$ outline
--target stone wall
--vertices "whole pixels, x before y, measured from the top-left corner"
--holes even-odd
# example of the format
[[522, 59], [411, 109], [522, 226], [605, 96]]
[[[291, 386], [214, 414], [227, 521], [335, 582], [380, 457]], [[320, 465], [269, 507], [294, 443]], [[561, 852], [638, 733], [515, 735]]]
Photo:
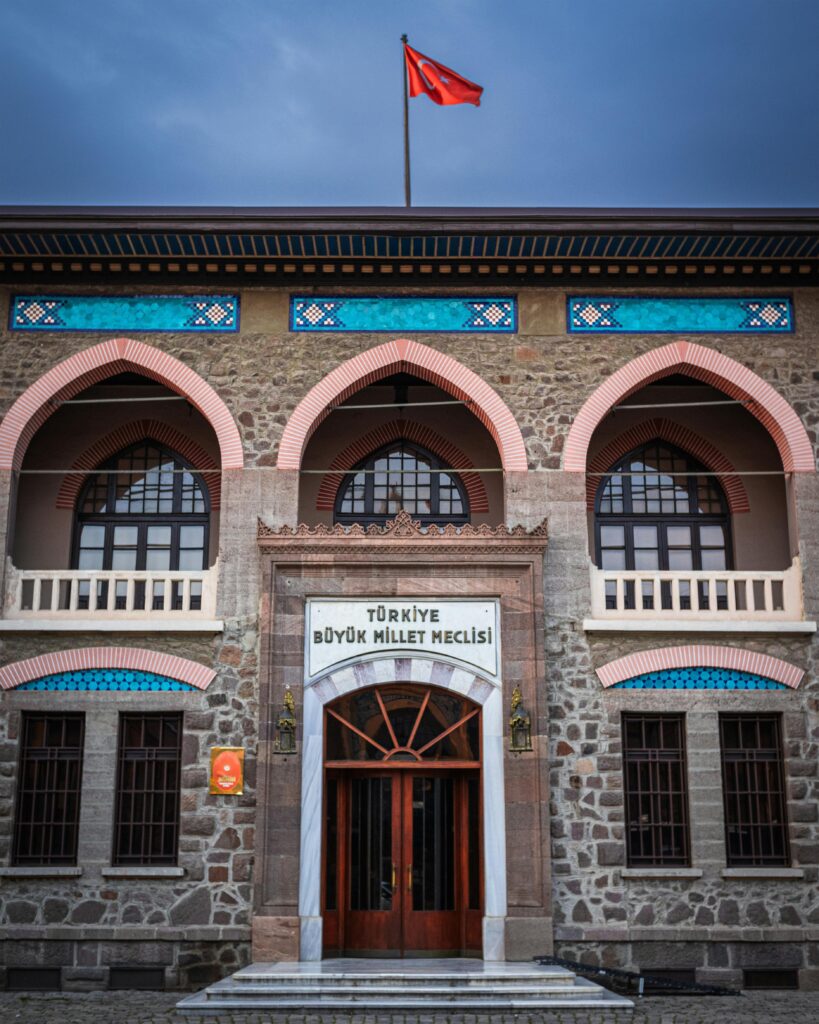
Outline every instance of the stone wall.
[[[548, 517], [549, 543], [545, 558], [545, 675], [537, 695], [537, 734], [549, 739], [553, 896], [557, 952], [627, 966], [696, 966], [703, 976], [735, 981], [740, 966], [785, 964], [802, 967], [804, 984], [818, 984], [816, 887], [819, 870], [819, 831], [816, 824], [819, 717], [815, 639], [802, 636], [707, 634], [706, 641], [768, 651], [809, 670], [798, 692], [678, 694], [602, 691], [593, 669], [626, 652], [702, 639], [690, 634], [585, 634], [580, 622], [588, 612], [588, 542], [584, 480], [559, 470], [566, 433], [581, 404], [606, 376], [632, 358], [674, 339], [654, 335], [566, 336], [562, 293], [533, 290], [520, 294], [521, 331], [518, 337], [419, 335], [417, 339], [454, 357], [482, 376], [508, 404], [522, 429], [532, 472], [506, 477], [506, 519], [532, 526]], [[86, 801], [79, 879], [0, 880], [6, 962], [63, 964], [67, 985], [104, 985], [107, 965], [129, 961], [165, 965], [169, 983], [199, 985], [248, 959], [254, 851], [254, 772], [259, 716], [259, 600], [262, 588], [255, 521], [296, 524], [299, 475], [274, 470], [278, 441], [290, 414], [309, 388], [347, 357], [383, 342], [384, 335], [288, 334], [284, 291], [244, 291], [242, 329], [237, 335], [146, 335], [144, 340], [172, 354], [206, 378], [230, 408], [242, 433], [247, 470], [224, 473], [220, 533], [219, 612], [226, 630], [218, 639], [177, 634], [3, 634], [0, 654], [4, 663], [49, 650], [108, 643], [172, 651], [216, 667], [218, 675], [205, 694], [131, 695], [60, 695], [61, 707], [88, 710]], [[95, 798], [109, 801], [118, 710], [134, 706], [184, 709], [186, 734], [180, 857], [184, 878], [115, 880], [102, 875], [110, 847], [110, 813], [95, 815]], [[781, 710], [784, 720], [793, 861], [803, 878], [771, 880], [725, 878], [716, 722], [719, 709]], [[635, 709], [686, 711], [694, 866], [702, 876], [684, 879], [625, 878], [620, 712]], [[796, 333], [772, 337], [725, 335], [697, 339], [754, 370], [794, 406], [816, 445], [819, 415], [819, 291], [805, 288], [796, 295]], [[0, 329], [0, 413], [39, 376], [63, 358], [101, 341], [98, 334], [28, 334]], [[6, 693], [1, 696], [3, 739], [0, 773], [0, 865], [8, 863], [19, 710], [44, 706], [44, 694]], [[799, 478], [794, 487], [808, 618], [819, 615], [819, 489], [814, 478]], [[243, 745], [248, 753], [245, 797], [208, 797], [205, 784], [210, 746]], [[299, 772], [293, 763], [274, 768], [273, 783], [291, 787]], [[7, 292], [0, 292], [0, 324], [8, 325]]]

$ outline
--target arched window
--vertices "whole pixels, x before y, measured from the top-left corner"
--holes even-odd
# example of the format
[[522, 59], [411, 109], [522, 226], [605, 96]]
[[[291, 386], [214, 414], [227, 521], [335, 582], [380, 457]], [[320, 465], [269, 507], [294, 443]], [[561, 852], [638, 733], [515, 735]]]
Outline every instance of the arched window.
[[339, 523], [383, 523], [404, 509], [422, 524], [466, 523], [470, 517], [466, 491], [457, 476], [443, 471], [448, 467], [429, 451], [404, 440], [399, 440], [367, 457], [343, 480], [337, 495], [334, 518]]
[[[75, 569], [161, 572], [172, 571], [200, 571], [207, 568], [209, 499], [200, 477], [180, 455], [150, 440], [144, 440], [116, 454], [86, 481], [77, 504], [73, 565]], [[117, 580], [114, 608], [124, 608], [128, 582]], [[107, 605], [107, 583], [98, 583], [97, 607]], [[191, 582], [191, 609], [196, 608], [201, 598], [201, 587]], [[80, 585], [80, 607], [88, 607], [89, 586]], [[154, 608], [163, 584], [157, 584], [150, 602]], [[174, 585], [174, 608], [181, 594], [180, 587]], [[135, 607], [143, 607], [144, 590], [143, 586]]]
[[[731, 568], [730, 518], [724, 493], [716, 479], [700, 464], [673, 446], [654, 440], [636, 449], [618, 461], [601, 481], [597, 491], [595, 506], [595, 540], [599, 567], [606, 570], [670, 571], [723, 570]], [[720, 608], [725, 597], [725, 585], [718, 584], [718, 601]], [[633, 584], [626, 593], [627, 605], [634, 607]], [[681, 593], [683, 604], [690, 605], [690, 596], [683, 586]], [[607, 599], [615, 597], [613, 588]]]

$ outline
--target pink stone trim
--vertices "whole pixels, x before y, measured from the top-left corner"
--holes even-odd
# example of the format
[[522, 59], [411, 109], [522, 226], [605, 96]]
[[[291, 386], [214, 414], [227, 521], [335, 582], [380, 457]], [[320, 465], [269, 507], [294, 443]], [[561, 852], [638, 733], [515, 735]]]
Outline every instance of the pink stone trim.
[[89, 386], [120, 372], [137, 372], [155, 380], [187, 398], [212, 426], [219, 444], [222, 469], [243, 468], [242, 444], [238, 429], [228, 408], [212, 387], [192, 369], [163, 351], [140, 342], [118, 337], [73, 355], [55, 366], [36, 381], [14, 402], [0, 425], [0, 469], [19, 469], [31, 438], [58, 406]]
[[597, 669], [596, 673], [603, 687], [609, 687], [626, 680], [648, 673], [669, 669], [693, 667], [709, 667], [722, 668], [751, 673], [779, 682], [791, 688], [797, 688], [805, 674], [804, 670], [773, 656], [746, 649], [708, 645], [687, 645], [644, 650], [616, 659]]
[[[589, 473], [605, 473], [624, 456], [635, 448], [658, 438], [670, 443], [692, 455], [707, 468], [716, 472], [731, 472], [734, 468], [730, 461], [711, 443], [680, 424], [664, 418], [654, 418], [633, 426], [608, 444], [589, 461], [588, 468]], [[743, 513], [751, 510], [745, 486], [739, 476], [725, 476], [719, 481], [725, 492], [731, 514]], [[596, 493], [602, 478], [595, 476], [588, 476], [586, 486], [587, 508], [594, 510]]]
[[564, 457], [564, 470], [571, 472], [586, 472], [589, 445], [596, 427], [614, 406], [639, 389], [659, 379], [677, 373], [684, 373], [719, 389], [731, 397], [747, 401], [747, 408], [768, 430], [778, 447], [784, 468], [788, 472], [816, 472], [812, 446], [806, 430], [796, 412], [778, 392], [750, 369], [719, 352], [691, 342], [679, 341], [648, 352], [634, 359], [611, 375], [587, 399], [569, 430]]
[[0, 668], [0, 689], [13, 689], [25, 683], [58, 673], [88, 669], [127, 669], [150, 672], [180, 681], [202, 690], [206, 690], [217, 674], [215, 670], [196, 662], [172, 655], [138, 648], [118, 647], [89, 647], [44, 654], [32, 658], [11, 663]]
[[[196, 469], [206, 469], [213, 466], [215, 460], [199, 445], [173, 427], [160, 421], [143, 419], [122, 425], [96, 442], [73, 462], [71, 469], [94, 471], [105, 461], [124, 448], [146, 439], [151, 440], [171, 449], [185, 459]], [[80, 473], [71, 473], [64, 478], [58, 492], [56, 504], [57, 509], [73, 509], [87, 477]], [[211, 509], [215, 511], [220, 508], [221, 477], [219, 473], [202, 473], [201, 478], [209, 492]]]
[[[434, 453], [447, 465], [457, 469], [466, 469], [474, 465], [460, 449], [430, 428], [413, 421], [397, 420], [379, 426], [354, 442], [335, 457], [329, 467], [334, 470], [349, 470], [373, 452], [395, 440], [404, 439], [417, 444]], [[462, 473], [460, 477], [468, 496], [470, 512], [477, 513], [490, 511], [484, 483], [478, 474]], [[316, 510], [333, 510], [338, 490], [344, 478], [336, 474], [323, 477], [318, 493]]]
[[489, 431], [498, 447], [505, 472], [526, 472], [528, 468], [526, 453], [522, 435], [512, 413], [497, 393], [478, 375], [451, 357], [415, 341], [400, 339], [390, 341], [361, 353], [339, 365], [313, 387], [297, 406], [287, 423], [280, 442], [277, 466], [281, 470], [299, 470], [308, 439], [328, 414], [332, 405], [340, 404], [360, 389], [396, 372], [411, 372], [455, 397], [468, 403], [471, 410]]

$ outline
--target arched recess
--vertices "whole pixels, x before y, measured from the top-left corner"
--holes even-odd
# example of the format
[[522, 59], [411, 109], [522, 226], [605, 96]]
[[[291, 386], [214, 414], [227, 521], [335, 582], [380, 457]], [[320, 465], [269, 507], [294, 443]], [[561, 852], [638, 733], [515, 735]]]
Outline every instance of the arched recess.
[[300, 938], [300, 961], [320, 960], [322, 956], [321, 882], [322, 840], [321, 820], [324, 738], [324, 705], [353, 690], [374, 685], [407, 682], [432, 685], [458, 692], [482, 707], [482, 777], [484, 820], [492, 822], [492, 827], [483, 829], [483, 846], [485, 890], [483, 931], [485, 960], [505, 960], [505, 919], [507, 912], [506, 849], [504, 778], [503, 704], [500, 682], [477, 674], [473, 670], [429, 657], [414, 655], [410, 657], [383, 657], [332, 670], [307, 684], [304, 691], [299, 894]]
[[816, 468], [811, 443], [804, 426], [793, 408], [776, 390], [751, 370], [722, 353], [691, 342], [679, 341], [640, 355], [616, 371], [597, 388], [582, 406], [568, 433], [564, 458], [564, 470], [571, 472], [586, 472], [588, 451], [594, 430], [612, 408], [637, 390], [664, 377], [678, 373], [685, 374], [723, 391], [729, 396], [747, 403], [746, 407], [766, 428], [777, 445], [785, 471], [815, 472]]
[[[370, 453], [395, 440], [404, 439], [415, 443], [429, 450], [446, 464], [456, 469], [468, 469], [474, 465], [466, 455], [452, 443], [430, 428], [416, 422], [403, 420], [395, 420], [375, 428], [339, 453], [329, 465], [332, 470], [350, 470]], [[479, 474], [463, 473], [460, 478], [466, 490], [471, 513], [489, 512], [489, 505], [485, 487]], [[344, 478], [339, 472], [323, 477], [318, 493], [316, 504], [316, 510], [333, 510], [338, 489]]]
[[333, 406], [343, 402], [358, 390], [394, 373], [402, 372], [411, 373], [465, 402], [491, 434], [499, 450], [505, 472], [526, 472], [528, 467], [524, 442], [516, 420], [499, 395], [478, 375], [451, 357], [415, 341], [400, 339], [390, 341], [357, 355], [338, 366], [314, 386], [300, 402], [288, 420], [280, 442], [277, 467], [283, 470], [299, 470], [307, 442]]
[[[153, 441], [172, 449], [184, 458], [196, 469], [206, 469], [213, 466], [213, 458], [198, 444], [170, 425], [156, 420], [143, 419], [122, 425], [93, 444], [74, 461], [71, 470], [86, 470], [89, 474], [122, 449], [146, 439]], [[73, 510], [87, 476], [81, 472], [72, 472], [63, 479], [57, 495], [56, 508]], [[204, 472], [201, 477], [208, 489], [212, 511], [220, 508], [221, 477], [218, 472]]]
[[121, 647], [90, 647], [43, 654], [32, 658], [11, 663], [0, 668], [0, 689], [13, 689], [33, 680], [58, 673], [88, 669], [128, 669], [163, 675], [205, 691], [217, 674], [211, 667], [180, 657], [139, 648]]
[[[695, 458], [707, 468], [716, 472], [730, 473], [735, 469], [730, 461], [712, 444], [684, 426], [664, 418], [653, 418], [636, 425], [614, 439], [589, 461], [587, 470], [590, 474], [606, 472], [622, 457], [641, 445], [658, 438], [675, 445]], [[723, 476], [718, 480], [724, 491], [732, 514], [750, 512], [750, 505], [745, 487], [739, 476]], [[591, 475], [587, 477], [586, 490], [587, 506], [589, 510], [594, 510], [596, 494], [601, 478]]]
[[221, 469], [234, 469], [243, 467], [242, 445], [238, 429], [228, 408], [212, 387], [188, 366], [161, 350], [127, 338], [119, 338], [103, 342], [89, 349], [76, 353], [54, 367], [32, 384], [13, 404], [0, 425], [0, 469], [19, 469], [28, 444], [37, 430], [59, 406], [84, 389], [109, 377], [122, 372], [135, 372], [150, 378], [183, 396], [208, 420], [219, 442]]
[[792, 688], [797, 688], [805, 673], [803, 669], [776, 657], [747, 649], [710, 645], [685, 645], [640, 651], [616, 659], [598, 668], [596, 673], [603, 687], [608, 687], [636, 676], [668, 669], [694, 667], [706, 667], [723, 668], [750, 673], [774, 680]]

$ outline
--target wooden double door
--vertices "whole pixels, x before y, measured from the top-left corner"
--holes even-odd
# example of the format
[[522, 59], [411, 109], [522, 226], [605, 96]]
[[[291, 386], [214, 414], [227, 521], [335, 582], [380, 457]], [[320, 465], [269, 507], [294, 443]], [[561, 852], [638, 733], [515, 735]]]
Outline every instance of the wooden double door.
[[324, 876], [324, 942], [326, 955], [349, 955], [381, 957], [468, 955], [480, 956], [482, 904], [480, 794], [480, 772], [409, 766], [391, 770], [349, 770], [327, 771]]

